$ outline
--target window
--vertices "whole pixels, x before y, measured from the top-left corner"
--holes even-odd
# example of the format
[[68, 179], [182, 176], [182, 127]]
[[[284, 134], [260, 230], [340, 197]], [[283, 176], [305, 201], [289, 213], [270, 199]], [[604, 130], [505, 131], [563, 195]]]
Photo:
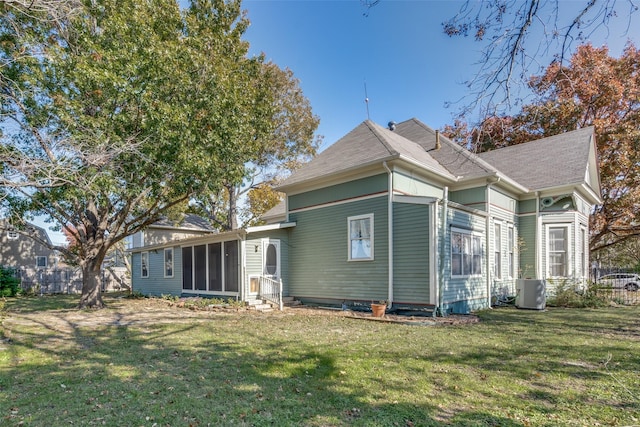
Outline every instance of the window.
[[587, 245], [586, 230], [583, 226], [580, 231], [581, 236], [580, 247], [581, 252], [580, 257], [582, 264], [581, 268], [583, 277], [588, 277], [588, 266], [587, 251], [586, 249]]
[[45, 256], [37, 256], [36, 259], [36, 267], [39, 268], [46, 268], [47, 266], [47, 257]]
[[515, 277], [515, 258], [514, 254], [515, 246], [515, 242], [514, 229], [513, 225], [509, 225], [508, 228], [508, 274], [510, 278]]
[[463, 230], [452, 229], [451, 234], [451, 276], [461, 276], [482, 275], [482, 248], [480, 235], [473, 234], [469, 231]]
[[204, 245], [182, 247], [182, 268], [183, 290], [216, 293], [238, 293], [240, 288], [240, 247], [237, 240], [212, 243]]
[[350, 217], [348, 219], [349, 249], [348, 259], [351, 261], [370, 260], [374, 260], [373, 218], [373, 214]]
[[17, 240], [19, 237], [19, 233], [16, 231], [12, 230], [8, 230], [7, 233], [7, 239], [10, 240]]
[[141, 277], [146, 279], [149, 275], [149, 268], [148, 270], [149, 264], [149, 253], [147, 252], [141, 252]]
[[548, 271], [550, 277], [563, 277], [567, 276], [568, 255], [567, 251], [568, 233], [568, 228], [565, 226], [548, 227], [548, 241], [547, 245], [548, 255]]
[[173, 259], [173, 248], [166, 248], [164, 251], [164, 257], [165, 271], [164, 276], [167, 277], [173, 277], [174, 262]]
[[494, 223], [494, 278], [498, 279], [502, 278], [501, 271], [502, 273], [501, 264], [501, 224], [498, 223]]

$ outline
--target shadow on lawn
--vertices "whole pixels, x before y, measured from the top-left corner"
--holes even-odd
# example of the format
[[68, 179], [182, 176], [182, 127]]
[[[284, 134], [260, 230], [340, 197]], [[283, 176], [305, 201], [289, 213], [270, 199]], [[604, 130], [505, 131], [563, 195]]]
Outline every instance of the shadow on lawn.
[[[388, 402], [384, 391], [345, 384], [345, 373], [336, 364], [336, 350], [324, 350], [321, 345], [296, 343], [296, 336], [268, 335], [268, 330], [257, 326], [255, 332], [247, 332], [247, 322], [256, 322], [255, 318], [239, 316], [202, 323], [188, 323], [167, 327], [160, 325], [122, 325], [79, 327], [71, 323], [54, 328], [42, 323], [34, 327], [16, 326], [7, 350], [11, 356], [0, 381], [0, 404], [2, 420], [10, 424], [41, 425], [142, 425], [203, 426], [207, 425], [348, 426], [465, 426], [469, 425], [519, 427], [524, 425], [487, 412], [462, 410], [443, 415], [441, 408], [404, 401], [400, 403]], [[409, 384], [404, 384], [410, 393], [436, 392], [414, 388]], [[38, 351], [37, 358], [27, 354]]]

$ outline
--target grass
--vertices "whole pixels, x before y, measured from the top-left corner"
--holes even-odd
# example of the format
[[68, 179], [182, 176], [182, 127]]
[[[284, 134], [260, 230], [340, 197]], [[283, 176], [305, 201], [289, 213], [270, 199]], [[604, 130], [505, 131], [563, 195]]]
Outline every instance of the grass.
[[[160, 322], [83, 326], [68, 323], [55, 328], [38, 316], [73, 314], [76, 296], [8, 299], [4, 306], [0, 364], [0, 425], [50, 426], [61, 425], [197, 426], [218, 425], [285, 426], [543, 426], [640, 425], [640, 309], [636, 307], [597, 309], [550, 309], [544, 312], [500, 309], [480, 313], [481, 322], [472, 325], [428, 327], [380, 323], [327, 315], [223, 313], [167, 323]], [[118, 304], [134, 304], [129, 299]]]

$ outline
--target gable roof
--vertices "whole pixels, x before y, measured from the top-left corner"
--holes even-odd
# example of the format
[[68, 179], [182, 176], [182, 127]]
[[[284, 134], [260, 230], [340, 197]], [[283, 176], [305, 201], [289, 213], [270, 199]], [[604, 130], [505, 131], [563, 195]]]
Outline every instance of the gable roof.
[[472, 179], [482, 177], [493, 176], [498, 172], [492, 165], [487, 163], [471, 152], [453, 142], [440, 133], [437, 137], [440, 141], [440, 148], [436, 150], [436, 131], [415, 118], [413, 118], [396, 125], [396, 132], [408, 139], [417, 143], [425, 150], [443, 167], [460, 179]]
[[[502, 172], [523, 185], [531, 191], [537, 191], [559, 186], [584, 184], [586, 178], [594, 143], [593, 139], [594, 131], [592, 126], [561, 134], [478, 154], [480, 158], [493, 165]], [[589, 184], [595, 192], [599, 194], [599, 182], [593, 180]]]
[[554, 136], [478, 154], [473, 153], [448, 139], [417, 119], [413, 118], [396, 125], [394, 131], [366, 120], [284, 181], [279, 190], [286, 192], [293, 188], [332, 177], [369, 166], [392, 160], [402, 161], [415, 165], [438, 176], [441, 180], [452, 184], [485, 179], [500, 180], [502, 184], [524, 193], [568, 186], [581, 186], [595, 201], [599, 200], [600, 188], [593, 126]]
[[166, 217], [155, 222], [148, 227], [153, 228], [158, 228], [184, 230], [205, 231], [215, 231], [215, 230], [206, 219], [198, 215], [192, 214], [184, 214], [178, 219], [170, 219]]
[[398, 133], [385, 128], [373, 122], [366, 120], [347, 134], [318, 155], [302, 168], [287, 178], [279, 188], [282, 189], [320, 178], [341, 173], [368, 165], [399, 159], [419, 165], [426, 170], [432, 171], [445, 179], [455, 181], [456, 177], [439, 163], [421, 146]]

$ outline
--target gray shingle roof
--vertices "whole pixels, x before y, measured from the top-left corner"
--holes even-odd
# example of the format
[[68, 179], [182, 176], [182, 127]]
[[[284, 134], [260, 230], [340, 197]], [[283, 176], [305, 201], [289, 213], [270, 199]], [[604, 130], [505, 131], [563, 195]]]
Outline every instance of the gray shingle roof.
[[592, 142], [593, 128], [590, 127], [526, 143], [478, 154], [471, 152], [440, 135], [440, 148], [436, 150], [436, 131], [416, 119], [412, 118], [396, 125], [394, 132], [370, 121], [365, 121], [317, 156], [313, 160], [284, 181], [280, 188], [286, 191], [287, 187], [312, 181], [324, 177], [334, 175], [378, 162], [400, 159], [417, 164], [447, 180], [461, 182], [485, 177], [502, 176], [524, 191], [532, 191], [558, 186], [584, 184]]
[[409, 140], [414, 141], [430, 154], [440, 165], [448, 170], [452, 174], [462, 179], [470, 179], [495, 175], [496, 169], [479, 158], [473, 153], [467, 150], [440, 134], [439, 137], [441, 145], [440, 149], [435, 150], [436, 140], [436, 133], [433, 129], [416, 119], [413, 118], [397, 125], [396, 132]]
[[448, 170], [443, 167], [426, 151], [417, 143], [407, 139], [397, 132], [395, 132], [367, 120], [319, 154], [305, 166], [286, 179], [280, 188], [286, 187], [329, 175], [336, 174], [373, 163], [396, 159], [402, 159], [422, 165], [425, 169], [433, 171], [444, 177], [452, 180], [456, 179]]
[[589, 156], [592, 143], [593, 126], [521, 144], [511, 146], [478, 154], [478, 157], [495, 166], [498, 170], [532, 191], [558, 186], [580, 184], [585, 182], [586, 171], [589, 163]]
[[204, 231], [213, 231], [215, 230], [206, 219], [194, 214], [185, 214], [179, 219], [174, 219], [164, 218], [152, 224], [151, 227], [173, 228], [178, 229], [182, 229]]

